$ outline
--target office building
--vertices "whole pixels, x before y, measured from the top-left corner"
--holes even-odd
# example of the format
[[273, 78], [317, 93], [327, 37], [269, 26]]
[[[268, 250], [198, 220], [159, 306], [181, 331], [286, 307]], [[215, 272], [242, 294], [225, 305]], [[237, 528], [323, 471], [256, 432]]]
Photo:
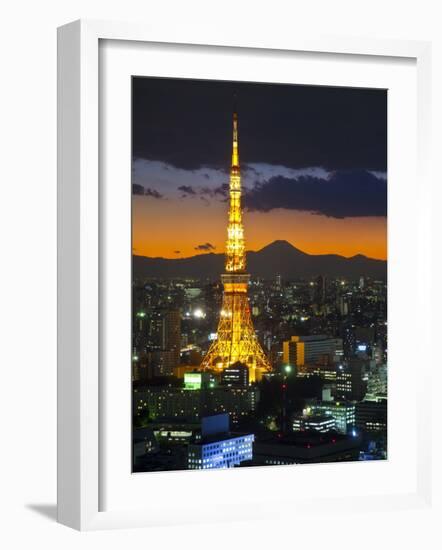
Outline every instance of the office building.
[[221, 386], [212, 388], [180, 388], [169, 386], [153, 386], [149, 387], [134, 388], [133, 398], [134, 414], [138, 415], [147, 410], [150, 418], [154, 420], [161, 418], [197, 420], [206, 415], [221, 413], [229, 413], [232, 422], [236, 423], [242, 418], [253, 415], [259, 401], [259, 389], [253, 385], [246, 388]]
[[341, 356], [342, 350], [342, 339], [330, 338], [324, 335], [315, 335], [313, 336], [291, 336], [290, 340], [283, 342], [283, 359], [284, 363], [300, 367], [306, 364], [313, 364], [321, 360], [326, 356], [333, 360], [337, 356]]
[[321, 433], [325, 433], [336, 430], [335, 420], [332, 416], [323, 414], [324, 415], [316, 414], [310, 414], [308, 415], [298, 416], [294, 418], [292, 426], [293, 431], [315, 431]]
[[387, 399], [380, 399], [371, 401], [365, 400], [356, 404], [355, 412], [356, 418], [356, 424], [357, 428], [366, 432], [374, 433], [379, 432], [387, 432]]
[[239, 465], [244, 462], [251, 461], [253, 457], [253, 448], [254, 434], [238, 434], [230, 432], [228, 414], [221, 414], [209, 417], [202, 418], [201, 437], [200, 441], [190, 444], [188, 448], [188, 469], [207, 469], [232, 468]]
[[319, 414], [332, 417], [335, 422], [335, 428], [339, 433], [346, 434], [353, 431], [355, 424], [355, 405], [354, 403], [338, 401], [337, 402], [331, 401], [323, 401], [316, 404], [311, 404], [309, 412], [314, 415], [318, 415]]
[[367, 361], [355, 359], [352, 359], [345, 363], [338, 365], [336, 373], [336, 396], [338, 400], [361, 401], [365, 396], [367, 391], [367, 387], [369, 364]]

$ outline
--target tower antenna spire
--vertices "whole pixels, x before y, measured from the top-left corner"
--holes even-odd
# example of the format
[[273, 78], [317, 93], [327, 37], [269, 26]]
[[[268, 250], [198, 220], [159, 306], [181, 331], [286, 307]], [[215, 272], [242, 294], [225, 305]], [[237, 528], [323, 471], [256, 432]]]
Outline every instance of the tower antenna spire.
[[233, 124], [233, 136], [232, 159], [232, 169], [236, 167], [239, 169], [239, 156], [238, 133], [238, 122], [237, 103], [236, 98], [237, 100], [236, 92], [234, 95]]

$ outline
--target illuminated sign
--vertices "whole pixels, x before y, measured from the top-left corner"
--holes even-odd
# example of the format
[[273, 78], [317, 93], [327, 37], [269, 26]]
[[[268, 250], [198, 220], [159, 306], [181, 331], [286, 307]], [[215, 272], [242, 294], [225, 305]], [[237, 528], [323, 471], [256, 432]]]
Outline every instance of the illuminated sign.
[[194, 390], [201, 389], [202, 383], [202, 377], [201, 373], [185, 373], [184, 376], [184, 383], [185, 389]]

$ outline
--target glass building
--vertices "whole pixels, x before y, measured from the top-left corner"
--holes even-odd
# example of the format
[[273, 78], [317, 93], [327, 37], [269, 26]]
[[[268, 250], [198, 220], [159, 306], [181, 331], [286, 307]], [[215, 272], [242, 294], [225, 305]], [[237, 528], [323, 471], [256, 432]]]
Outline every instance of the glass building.
[[310, 411], [311, 413], [316, 415], [320, 414], [330, 416], [335, 419], [336, 429], [337, 431], [343, 434], [350, 432], [355, 426], [355, 404], [353, 403], [336, 401], [338, 402], [324, 402], [312, 405]]
[[243, 462], [252, 460], [254, 435], [252, 434], [240, 435], [226, 434], [224, 435], [214, 436], [200, 443], [189, 445], [188, 452], [188, 469], [196, 469], [231, 468], [237, 466]]

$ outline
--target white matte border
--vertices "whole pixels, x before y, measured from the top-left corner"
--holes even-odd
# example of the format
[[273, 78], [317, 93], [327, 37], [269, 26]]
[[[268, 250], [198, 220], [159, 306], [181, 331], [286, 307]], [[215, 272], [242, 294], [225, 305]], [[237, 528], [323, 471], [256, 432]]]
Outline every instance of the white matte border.
[[[409, 319], [418, 317], [417, 296], [409, 293], [408, 289], [417, 287], [418, 218], [414, 217], [416, 194], [416, 63], [408, 59], [268, 51], [136, 43], [105, 40], [100, 47], [102, 176], [103, 221], [102, 228], [102, 378], [104, 399], [102, 413], [102, 480], [101, 507], [108, 512], [122, 507], [144, 508], [159, 521], [166, 515], [190, 521], [194, 518], [235, 518], [241, 510], [251, 509], [254, 517], [260, 508], [265, 515], [282, 499], [289, 498], [292, 510], [302, 509], [311, 498], [398, 494], [410, 494], [416, 491], [416, 470], [417, 448], [416, 432], [417, 402], [411, 398], [415, 392], [414, 367], [403, 339], [409, 329]], [[253, 468], [204, 472], [196, 471], [131, 474], [131, 396], [130, 392], [131, 302], [131, 75], [233, 80], [382, 88], [388, 88], [389, 276], [389, 460], [376, 462]], [[407, 294], [407, 316], [401, 310]]]

